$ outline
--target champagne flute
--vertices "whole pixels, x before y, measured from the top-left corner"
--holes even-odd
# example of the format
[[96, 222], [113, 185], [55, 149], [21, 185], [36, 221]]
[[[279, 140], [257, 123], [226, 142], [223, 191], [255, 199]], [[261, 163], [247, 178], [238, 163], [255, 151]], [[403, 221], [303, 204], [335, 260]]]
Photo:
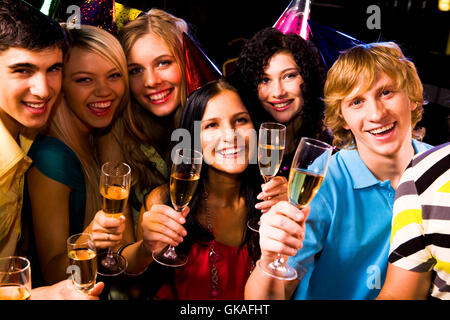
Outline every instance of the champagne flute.
[[[189, 204], [196, 189], [199, 180], [203, 158], [202, 154], [200, 152], [190, 149], [178, 149], [175, 153], [171, 170], [170, 183], [169, 187], [170, 191], [170, 197], [173, 207], [180, 213]], [[153, 252], [152, 255], [154, 260], [161, 264], [166, 266], [177, 267], [184, 265], [187, 261], [187, 256], [181, 253], [177, 253], [175, 249], [172, 245], [168, 245], [167, 247], [158, 253]]]
[[[129, 165], [123, 162], [107, 162], [102, 165], [100, 180], [100, 193], [102, 197], [102, 209], [105, 215], [110, 217], [119, 218], [125, 209], [126, 207], [130, 190], [131, 178], [131, 169]], [[127, 267], [128, 263], [125, 258], [121, 255], [112, 251], [112, 248], [108, 248], [107, 253], [98, 253], [98, 258], [99, 262], [98, 267], [98, 273], [103, 276], [116, 276], [123, 272]]]
[[17, 256], [10, 256], [8, 257], [0, 258], [0, 300], [29, 300], [31, 295], [31, 273], [29, 260], [23, 257]]
[[[260, 171], [265, 183], [266, 183], [277, 174], [283, 158], [285, 146], [286, 134], [286, 128], [283, 124], [272, 122], [265, 122], [260, 125], [258, 144], [258, 164]], [[260, 224], [260, 218], [258, 217], [247, 221], [247, 227], [258, 233]]]
[[[327, 143], [311, 138], [302, 138], [297, 148], [292, 164], [289, 175], [288, 192], [290, 202], [300, 208], [309, 204], [319, 189], [327, 171], [328, 165], [332, 152], [332, 147]], [[297, 273], [294, 269], [287, 265], [285, 259], [278, 253], [277, 260], [271, 261], [266, 259], [260, 260], [257, 264], [263, 272], [270, 276], [283, 280], [292, 280], [297, 278]]]
[[89, 293], [94, 286], [96, 281], [97, 271], [97, 257], [95, 245], [92, 235], [89, 233], [81, 233], [70, 236], [67, 240], [67, 250], [69, 261], [68, 273], [69, 271], [72, 276], [72, 281], [76, 288], [83, 292]]

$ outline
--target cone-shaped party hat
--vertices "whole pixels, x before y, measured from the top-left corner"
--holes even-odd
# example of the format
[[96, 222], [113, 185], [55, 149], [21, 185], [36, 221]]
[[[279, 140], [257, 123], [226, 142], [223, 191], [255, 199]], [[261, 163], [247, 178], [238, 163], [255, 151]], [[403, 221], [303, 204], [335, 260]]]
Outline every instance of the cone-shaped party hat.
[[311, 29], [311, 40], [315, 45], [318, 49], [327, 68], [329, 69], [339, 56], [340, 52], [354, 46], [360, 44], [364, 43], [350, 36], [343, 33], [321, 25], [315, 22], [310, 20], [308, 22]]
[[87, 0], [80, 6], [81, 20], [81, 24], [90, 25], [96, 26], [101, 28], [112, 33], [116, 33], [116, 26], [114, 20], [115, 12], [115, 0]]
[[293, 33], [298, 35], [307, 41], [309, 38], [309, 33], [308, 22], [310, 11], [310, 0], [292, 0], [288, 7], [285, 10], [274, 25], [273, 28], [278, 30], [285, 34]]
[[121, 28], [129, 22], [136, 19], [136, 18], [145, 13], [143, 11], [133, 8], [127, 6], [119, 3], [115, 1], [115, 21], [117, 29], [119, 32]]
[[187, 34], [183, 32], [183, 46], [186, 69], [187, 91], [188, 96], [194, 91], [208, 82], [219, 79], [223, 76], [219, 70], [203, 52], [194, 40]]

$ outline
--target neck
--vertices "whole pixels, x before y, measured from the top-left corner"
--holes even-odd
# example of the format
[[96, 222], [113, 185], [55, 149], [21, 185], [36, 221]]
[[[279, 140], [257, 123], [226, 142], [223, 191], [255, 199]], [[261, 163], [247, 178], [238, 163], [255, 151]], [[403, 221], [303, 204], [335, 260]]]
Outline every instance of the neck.
[[382, 181], [389, 180], [394, 190], [396, 190], [401, 177], [404, 171], [414, 155], [415, 152], [411, 141], [412, 141], [410, 136], [408, 141], [406, 138], [404, 142], [397, 153], [388, 156], [377, 154], [367, 154], [363, 152], [360, 152], [360, 156], [368, 168], [374, 175], [378, 179]]
[[239, 175], [230, 174], [220, 171], [218, 171], [211, 167], [208, 167], [208, 177], [205, 182], [205, 186], [207, 191], [210, 198], [212, 196], [217, 199], [216, 203], [221, 206], [225, 207], [226, 206], [234, 203], [239, 200], [240, 195], [239, 192], [241, 183]]

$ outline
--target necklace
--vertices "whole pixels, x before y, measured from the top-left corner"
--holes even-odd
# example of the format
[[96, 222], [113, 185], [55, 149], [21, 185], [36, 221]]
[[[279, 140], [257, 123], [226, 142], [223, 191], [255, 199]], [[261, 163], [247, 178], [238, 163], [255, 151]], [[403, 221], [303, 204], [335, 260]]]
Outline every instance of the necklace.
[[209, 232], [214, 236], [209, 246], [210, 250], [209, 255], [209, 259], [211, 267], [210, 266], [211, 282], [211, 295], [213, 299], [216, 299], [218, 294], [218, 289], [219, 281], [218, 272], [216, 267], [216, 263], [219, 259], [219, 255], [214, 249], [215, 240], [211, 221], [211, 217], [207, 203], [208, 198], [208, 194], [205, 188], [203, 196], [205, 206], [207, 227]]

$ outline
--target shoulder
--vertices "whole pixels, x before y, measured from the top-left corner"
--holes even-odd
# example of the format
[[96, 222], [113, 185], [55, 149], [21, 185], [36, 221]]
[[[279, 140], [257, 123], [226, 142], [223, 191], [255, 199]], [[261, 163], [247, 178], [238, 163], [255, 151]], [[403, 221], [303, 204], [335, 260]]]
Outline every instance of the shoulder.
[[67, 160], [67, 158], [72, 159], [78, 159], [76, 155], [70, 147], [60, 140], [56, 138], [47, 136], [39, 136], [34, 142], [28, 154], [32, 159], [34, 163], [43, 161], [45, 162], [50, 161]]
[[164, 204], [168, 201], [168, 196], [169, 188], [167, 184], [164, 184], [152, 190], [147, 196], [145, 202], [145, 210], [149, 210], [153, 204]]

